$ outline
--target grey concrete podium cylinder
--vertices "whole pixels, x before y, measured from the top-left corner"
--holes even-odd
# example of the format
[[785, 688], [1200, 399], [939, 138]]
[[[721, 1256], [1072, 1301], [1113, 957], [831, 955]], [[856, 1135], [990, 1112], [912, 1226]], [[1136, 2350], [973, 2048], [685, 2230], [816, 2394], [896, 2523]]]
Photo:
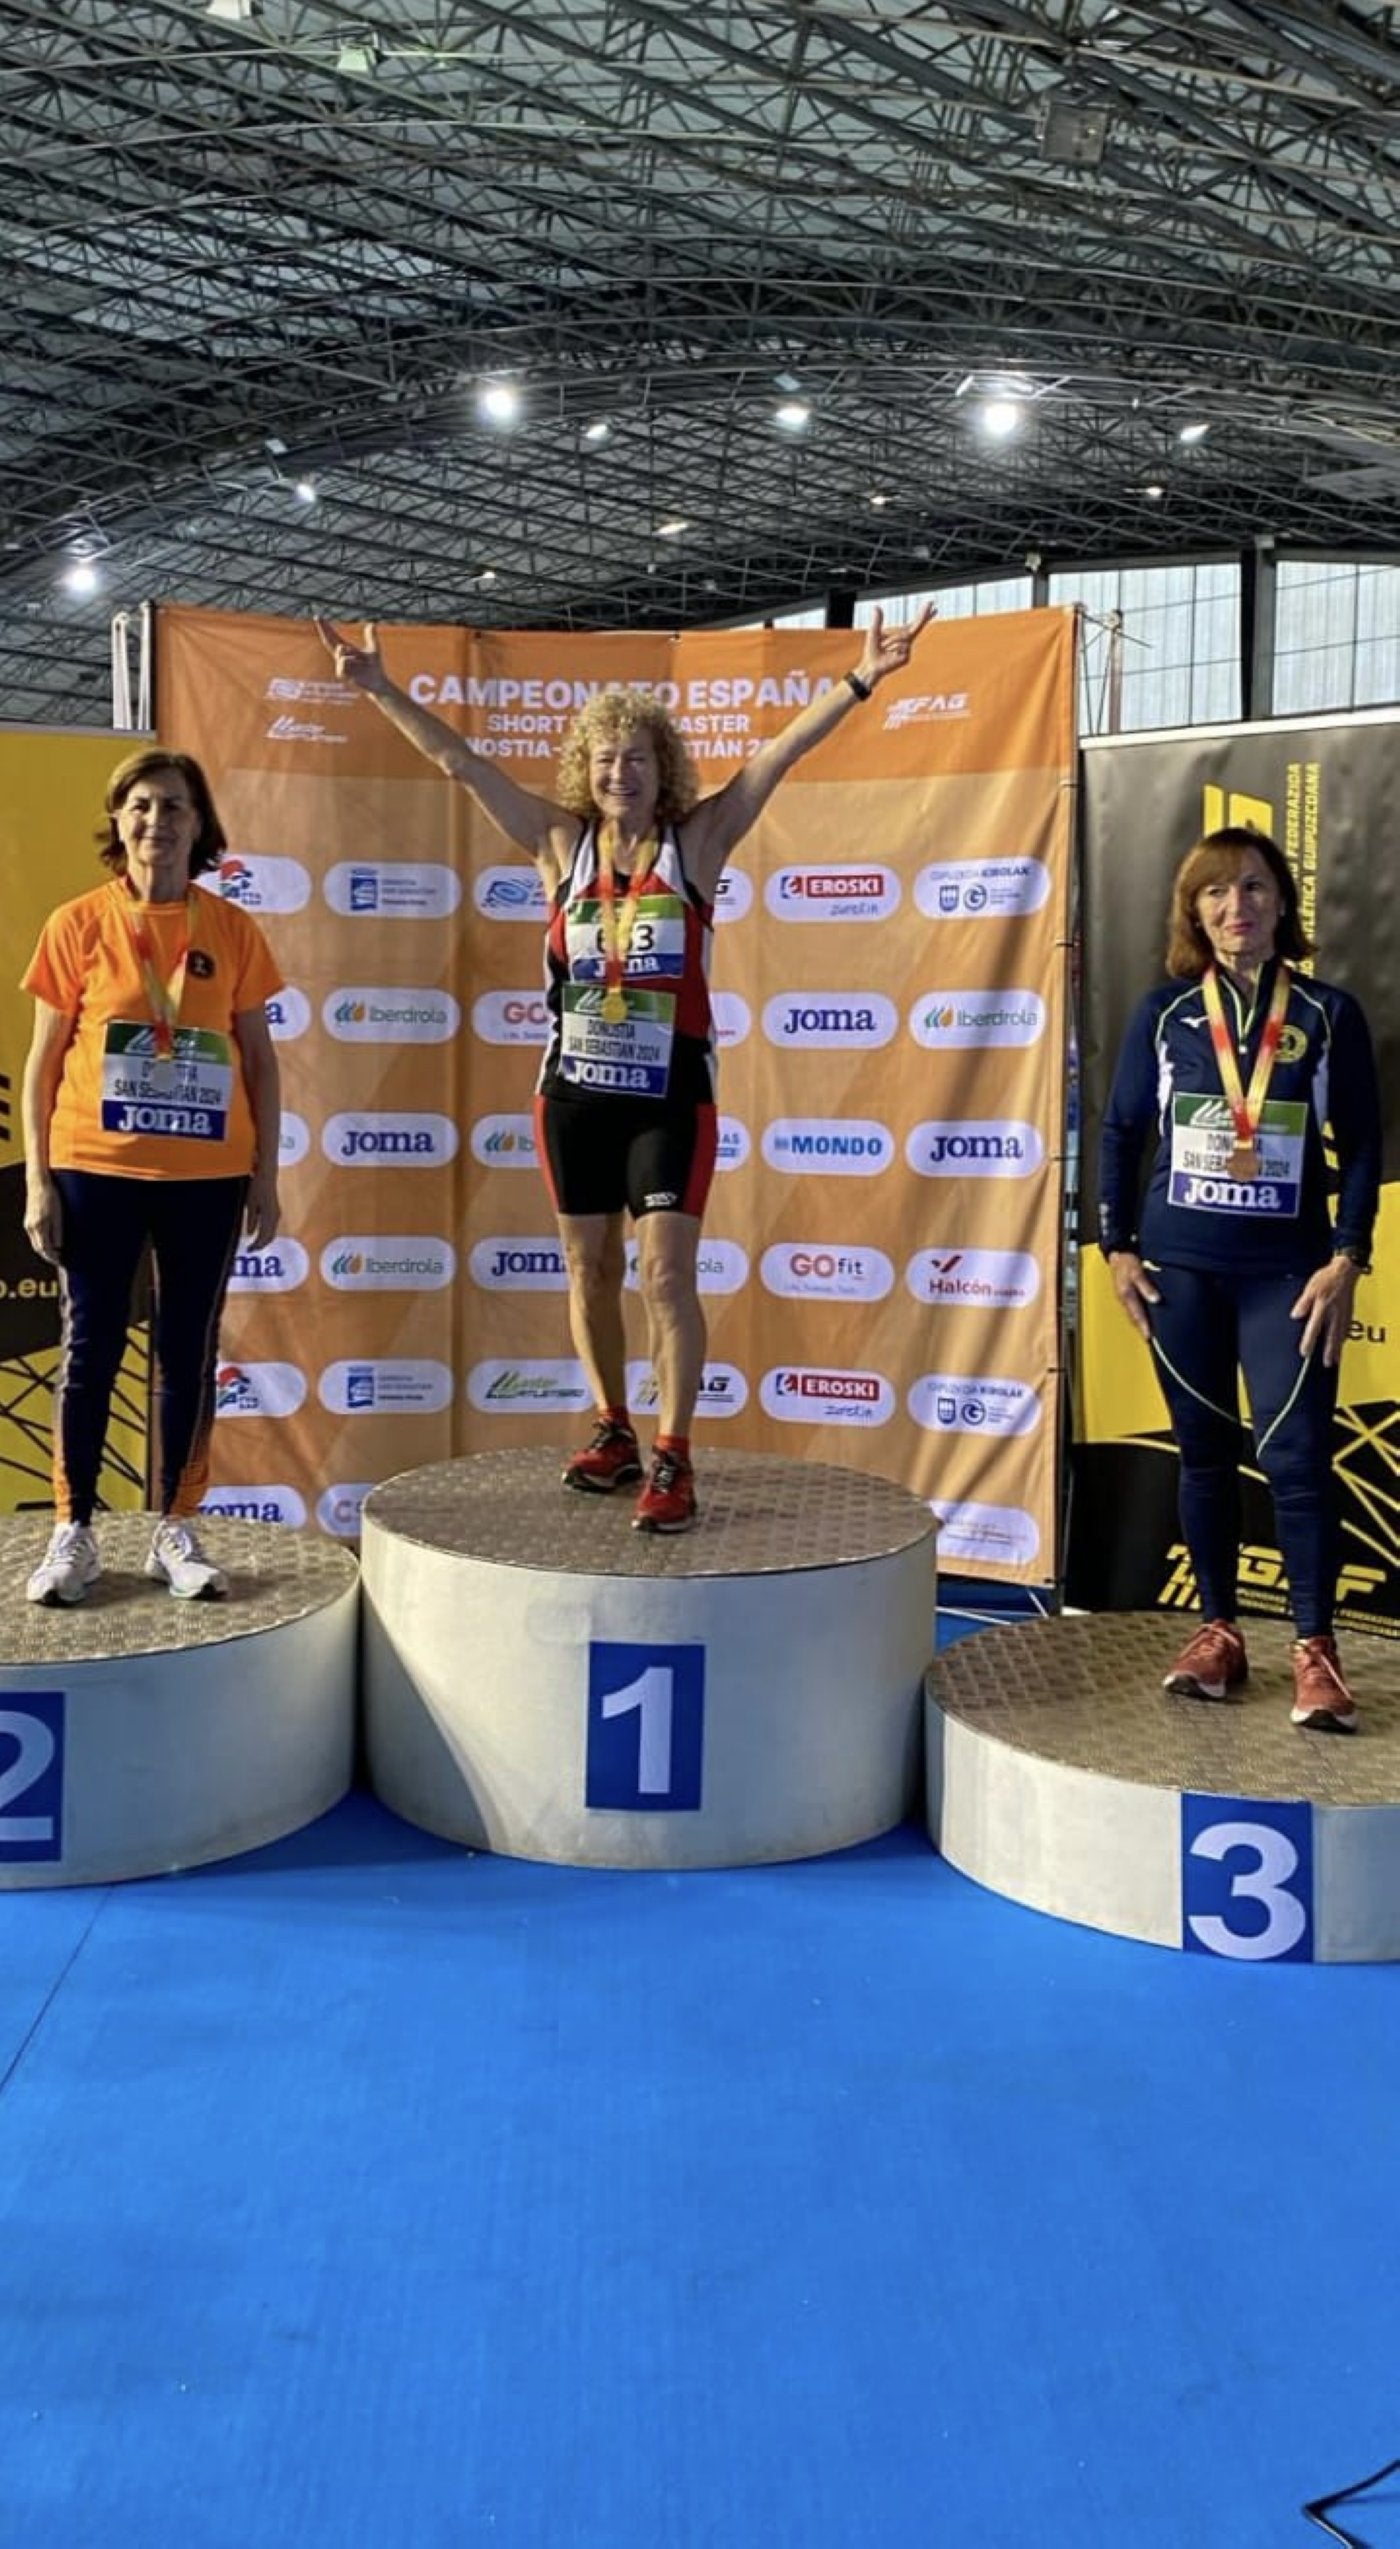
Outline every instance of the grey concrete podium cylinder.
[[167, 1873], [236, 1855], [302, 1828], [344, 1796], [352, 1776], [357, 1666], [358, 1569], [346, 1550], [310, 1534], [201, 1516], [200, 1540], [231, 1581], [224, 1602], [182, 1601], [140, 1572], [154, 1523], [151, 1516], [115, 1515], [96, 1520], [104, 1573], [81, 1606], [53, 1609], [27, 1604], [23, 1587], [47, 1540], [51, 1522], [24, 1517], [0, 1524], [0, 1890], [96, 1883]]
[[632, 1494], [593, 1498], [560, 1489], [560, 1451], [505, 1451], [407, 1473], [373, 1491], [363, 1510], [363, 1684], [370, 1779], [379, 1797], [406, 1820], [471, 1847], [563, 1864], [663, 1868], [752, 1864], [828, 1853], [892, 1828], [909, 1812], [918, 1779], [923, 1674], [932, 1648], [935, 1524], [925, 1504], [895, 1484], [831, 1466], [719, 1454], [696, 1464], [702, 1522], [683, 1537], [648, 1538], [631, 1531]]

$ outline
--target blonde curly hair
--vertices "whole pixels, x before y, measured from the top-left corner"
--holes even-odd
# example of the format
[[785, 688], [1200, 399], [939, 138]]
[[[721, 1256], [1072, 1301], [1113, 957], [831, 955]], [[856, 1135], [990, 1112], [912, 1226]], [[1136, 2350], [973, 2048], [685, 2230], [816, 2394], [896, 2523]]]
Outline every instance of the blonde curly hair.
[[594, 747], [643, 730], [652, 736], [658, 764], [657, 821], [663, 825], [680, 820], [693, 806], [699, 793], [698, 777], [685, 738], [671, 713], [652, 692], [639, 686], [615, 685], [595, 693], [576, 716], [565, 737], [558, 766], [556, 797], [567, 810], [585, 819], [597, 813], [590, 780], [590, 758]]

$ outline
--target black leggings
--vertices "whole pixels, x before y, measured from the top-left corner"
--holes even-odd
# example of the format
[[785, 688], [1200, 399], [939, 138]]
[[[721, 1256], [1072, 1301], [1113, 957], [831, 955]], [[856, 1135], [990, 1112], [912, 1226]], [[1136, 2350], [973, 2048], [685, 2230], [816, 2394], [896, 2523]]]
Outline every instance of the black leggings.
[[54, 1171], [62, 1212], [60, 1278], [63, 1330], [54, 1424], [54, 1504], [60, 1520], [91, 1522], [114, 1386], [125, 1346], [133, 1285], [147, 1239], [151, 1245], [155, 1276], [153, 1342], [159, 1373], [160, 1511], [189, 1514], [197, 1509], [207, 1485], [209, 1443], [214, 1417], [218, 1327], [243, 1217], [248, 1179], [142, 1179], [73, 1170]]

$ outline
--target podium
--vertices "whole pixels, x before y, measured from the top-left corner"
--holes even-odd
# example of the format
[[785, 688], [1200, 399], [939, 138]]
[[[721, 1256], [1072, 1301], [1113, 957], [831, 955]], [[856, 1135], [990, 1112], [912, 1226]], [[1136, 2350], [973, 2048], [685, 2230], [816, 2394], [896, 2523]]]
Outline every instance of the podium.
[[932, 1646], [935, 1523], [926, 1505], [898, 1485], [841, 1468], [728, 1453], [697, 1460], [698, 1526], [681, 1536], [647, 1537], [632, 1530], [633, 1495], [588, 1496], [561, 1488], [561, 1450], [500, 1451], [408, 1472], [374, 1489], [363, 1507], [364, 1701], [370, 1779], [381, 1800], [407, 1820], [468, 1847], [572, 1865], [671, 1869], [751, 1864], [832, 1852], [894, 1827], [908, 1812], [918, 1779], [923, 1676]]
[[80, 1606], [51, 1609], [27, 1603], [23, 1588], [49, 1537], [52, 1517], [20, 1517], [0, 1522], [0, 1889], [99, 1883], [169, 1872], [233, 1856], [295, 1831], [335, 1804], [351, 1783], [354, 1746], [358, 1569], [346, 1550], [309, 1533], [201, 1516], [200, 1539], [232, 1584], [223, 1602], [181, 1601], [142, 1574], [154, 1516], [100, 1515], [95, 1524], [105, 1572]]

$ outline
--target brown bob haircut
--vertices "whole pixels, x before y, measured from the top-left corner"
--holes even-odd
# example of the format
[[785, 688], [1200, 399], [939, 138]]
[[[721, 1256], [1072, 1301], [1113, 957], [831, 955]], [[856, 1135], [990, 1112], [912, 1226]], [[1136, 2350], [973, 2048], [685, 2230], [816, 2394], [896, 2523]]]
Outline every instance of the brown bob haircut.
[[190, 861], [191, 877], [217, 867], [227, 846], [227, 839], [215, 808], [209, 784], [199, 763], [192, 756], [157, 746], [149, 746], [125, 758], [110, 774], [104, 798], [105, 819], [94, 834], [102, 861], [117, 875], [125, 872], [125, 856], [115, 819], [132, 790], [143, 780], [162, 770], [174, 770], [184, 778], [200, 821]]
[[1203, 888], [1233, 880], [1240, 872], [1246, 854], [1252, 852], [1266, 865], [1279, 891], [1282, 907], [1275, 938], [1275, 953], [1294, 962], [1308, 957], [1313, 951], [1301, 925], [1296, 884], [1282, 852], [1271, 837], [1249, 826], [1226, 826], [1206, 834], [1187, 854], [1177, 873], [1172, 891], [1166, 964], [1170, 977], [1201, 978], [1214, 960], [1210, 943], [1197, 917], [1196, 905]]
[[643, 729], [652, 737], [658, 764], [657, 820], [662, 826], [680, 820], [694, 805], [699, 791], [696, 770], [684, 737], [667, 707], [650, 691], [638, 686], [616, 686], [596, 692], [573, 720], [562, 746], [556, 781], [556, 798], [567, 810], [585, 819], [596, 814], [590, 779], [590, 756], [597, 743], [613, 743]]

